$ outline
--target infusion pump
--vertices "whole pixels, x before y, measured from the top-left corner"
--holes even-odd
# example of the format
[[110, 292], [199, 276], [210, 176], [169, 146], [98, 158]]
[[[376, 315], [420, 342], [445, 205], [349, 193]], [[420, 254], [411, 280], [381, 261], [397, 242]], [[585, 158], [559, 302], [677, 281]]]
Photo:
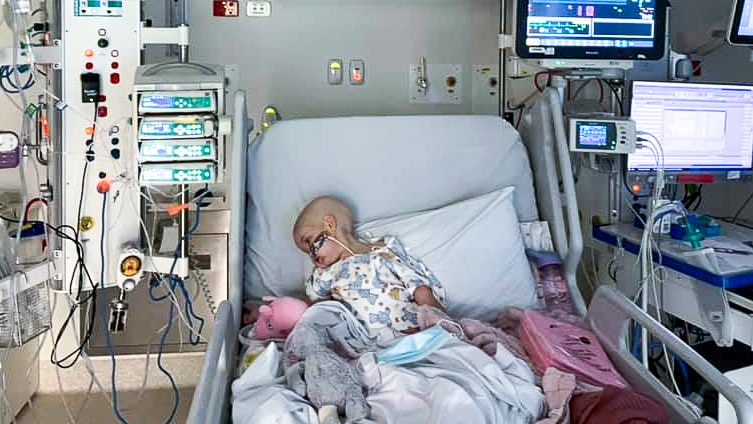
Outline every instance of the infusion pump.
[[636, 148], [636, 127], [635, 122], [627, 118], [613, 117], [598, 118], [584, 117], [569, 117], [569, 147], [572, 152], [615, 154], [626, 154], [633, 153]]

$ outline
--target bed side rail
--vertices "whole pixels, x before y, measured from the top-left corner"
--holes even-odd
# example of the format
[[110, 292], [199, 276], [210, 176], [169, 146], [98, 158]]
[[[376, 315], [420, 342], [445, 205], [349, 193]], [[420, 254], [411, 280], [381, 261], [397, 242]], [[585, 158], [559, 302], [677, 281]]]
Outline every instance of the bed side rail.
[[201, 376], [195, 390], [187, 421], [188, 424], [216, 424], [228, 422], [230, 386], [231, 379], [235, 366], [236, 338], [237, 330], [234, 325], [232, 305], [227, 301], [223, 301], [219, 306], [213, 331], [213, 335], [208, 345], [203, 363]]
[[559, 92], [554, 88], [548, 88], [526, 112], [520, 132], [529, 152], [529, 158], [533, 172], [540, 217], [548, 222], [556, 251], [563, 260], [566, 276], [574, 304], [580, 315], [586, 315], [586, 305], [577, 283], [576, 273], [583, 249], [583, 238], [567, 137]]
[[684, 422], [696, 422], [695, 416], [678, 401], [669, 390], [643, 367], [631, 354], [625, 342], [627, 332], [632, 320], [666, 345], [668, 349], [683, 360], [734, 405], [738, 423], [753, 423], [753, 402], [746, 393], [728, 379], [674, 334], [632, 303], [614, 288], [603, 284], [597, 291], [590, 305], [586, 318], [592, 329], [599, 338], [605, 350], [615, 366], [637, 391], [645, 394], [669, 406], [675, 420], [680, 419]]
[[[581, 314], [585, 314], [586, 310], [585, 303], [577, 284], [576, 274], [583, 248], [583, 237], [576, 194], [574, 177], [571, 164], [569, 146], [562, 109], [562, 104], [559, 92], [554, 88], [549, 87], [544, 93], [552, 115], [552, 123], [554, 132], [557, 160], [562, 183], [562, 195], [560, 205], [564, 202], [568, 230], [567, 239], [567, 250], [563, 257], [567, 281], [568, 281], [571, 293], [579, 293], [579, 296], [572, 296], [575, 306]], [[556, 168], [551, 172], [557, 172]]]

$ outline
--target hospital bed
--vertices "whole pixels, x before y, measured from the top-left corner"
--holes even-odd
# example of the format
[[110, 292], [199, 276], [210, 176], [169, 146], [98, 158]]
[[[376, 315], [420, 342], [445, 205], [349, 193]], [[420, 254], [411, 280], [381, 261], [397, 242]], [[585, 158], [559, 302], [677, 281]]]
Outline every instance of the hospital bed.
[[[234, 213], [243, 212], [246, 221], [236, 221], [234, 249], [235, 276], [244, 265], [244, 278], [231, 280], [230, 299], [220, 305], [213, 335], [208, 345], [201, 376], [191, 404], [188, 422], [198, 424], [230, 422], [230, 385], [235, 375], [242, 290], [246, 280], [245, 296], [296, 294], [307, 271], [305, 258], [292, 245], [291, 230], [296, 215], [305, 202], [320, 194], [339, 195], [351, 202], [360, 221], [428, 210], [508, 186], [515, 186], [513, 201], [518, 222], [547, 221], [551, 229], [554, 247], [563, 259], [576, 308], [583, 314], [616, 367], [634, 389], [666, 404], [675, 423], [701, 422], [631, 355], [624, 339], [632, 321], [642, 326], [702, 376], [733, 404], [740, 423], [753, 423], [753, 401], [677, 337], [611, 287], [600, 286], [586, 310], [574, 277], [583, 245], [574, 187], [558, 93], [549, 88], [525, 114], [520, 132], [496, 116], [390, 116], [352, 117], [282, 121], [248, 144], [247, 155], [234, 155], [234, 190], [246, 193], [245, 202], [236, 199]], [[245, 126], [245, 94], [236, 92], [235, 128]], [[246, 145], [245, 130], [234, 142]], [[273, 282], [262, 274], [274, 275]]]

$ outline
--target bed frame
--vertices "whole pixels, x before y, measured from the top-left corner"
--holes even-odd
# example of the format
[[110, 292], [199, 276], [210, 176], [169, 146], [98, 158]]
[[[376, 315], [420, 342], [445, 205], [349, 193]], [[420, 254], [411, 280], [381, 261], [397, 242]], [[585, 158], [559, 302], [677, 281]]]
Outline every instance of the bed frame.
[[[577, 202], [559, 95], [555, 88], [546, 90], [534, 105], [528, 109], [520, 132], [529, 152], [540, 218], [549, 222], [556, 251], [564, 260], [566, 273], [574, 301], [580, 314], [584, 315], [617, 369], [636, 390], [666, 404], [672, 416], [672, 422], [683, 423], [700, 422], [663, 384], [648, 372], [630, 353], [625, 336], [632, 323], [643, 326], [719, 391], [734, 406], [739, 423], [753, 423], [753, 401], [740, 389], [671, 332], [640, 309], [615, 289], [606, 285], [599, 287], [587, 309], [576, 282], [576, 272], [583, 246]], [[230, 385], [234, 376], [239, 345], [237, 336], [239, 328], [242, 300], [246, 164], [247, 154], [236, 154], [231, 158], [232, 188], [231, 199], [232, 217], [230, 239], [229, 299], [221, 304], [218, 310], [213, 335], [208, 345], [200, 379], [195, 391], [188, 417], [188, 424], [217, 424], [230, 422]], [[249, 132], [253, 126], [247, 116], [245, 91], [237, 91], [234, 98], [233, 141], [235, 146], [249, 146]]]

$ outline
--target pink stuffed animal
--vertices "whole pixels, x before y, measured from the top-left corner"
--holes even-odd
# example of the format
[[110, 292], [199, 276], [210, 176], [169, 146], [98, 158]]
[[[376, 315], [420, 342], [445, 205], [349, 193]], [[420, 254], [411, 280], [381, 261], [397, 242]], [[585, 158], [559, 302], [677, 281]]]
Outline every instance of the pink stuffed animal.
[[254, 339], [260, 340], [277, 339], [285, 339], [308, 307], [306, 303], [301, 300], [290, 297], [280, 297], [266, 296], [261, 299], [265, 302], [270, 302], [269, 304], [260, 306], [259, 311], [259, 316], [254, 328]]

